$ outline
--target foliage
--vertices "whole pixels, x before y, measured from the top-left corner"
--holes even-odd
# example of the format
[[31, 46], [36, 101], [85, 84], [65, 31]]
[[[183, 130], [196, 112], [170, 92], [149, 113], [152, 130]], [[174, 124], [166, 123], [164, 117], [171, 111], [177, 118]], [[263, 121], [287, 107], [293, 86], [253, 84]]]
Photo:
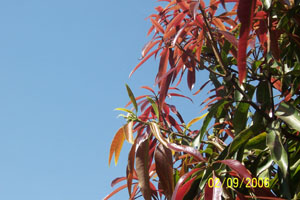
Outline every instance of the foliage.
[[[114, 179], [112, 186], [122, 181], [126, 181], [125, 185], [121, 186], [105, 198], [107, 199], [120, 190], [127, 187], [130, 200], [141, 196], [145, 199], [224, 199], [300, 199], [300, 113], [299, 108], [300, 96], [300, 0], [210, 0], [209, 4], [201, 0], [197, 1], [185, 0], [165, 0], [165, 7], [159, 6], [155, 8], [157, 13], [149, 16], [152, 25], [147, 35], [153, 34], [152, 38], [143, 48], [141, 61], [133, 70], [130, 75], [152, 56], [160, 57], [158, 71], [154, 82], [158, 85], [158, 93], [148, 86], [142, 86], [150, 93], [136, 98], [130, 88], [126, 85], [131, 100], [127, 106], [132, 105], [134, 109], [118, 108], [128, 114], [123, 117], [128, 121], [117, 133], [112, 142], [109, 163], [114, 153], [116, 164], [124, 139], [133, 144], [128, 157], [127, 173], [125, 177]], [[198, 95], [210, 82], [212, 88], [207, 99], [203, 102], [206, 113], [192, 120], [186, 124], [176, 107], [168, 103], [168, 97], [179, 97], [190, 98], [179, 94], [177, 87], [186, 73], [188, 86], [191, 91], [196, 84], [196, 77], [201, 75], [202, 70], [209, 73], [207, 80], [194, 95]], [[258, 185], [260, 180], [268, 181], [268, 184]], [[210, 185], [218, 179], [221, 184]], [[191, 129], [196, 123], [200, 129]], [[236, 184], [232, 185], [229, 180], [235, 180]]]

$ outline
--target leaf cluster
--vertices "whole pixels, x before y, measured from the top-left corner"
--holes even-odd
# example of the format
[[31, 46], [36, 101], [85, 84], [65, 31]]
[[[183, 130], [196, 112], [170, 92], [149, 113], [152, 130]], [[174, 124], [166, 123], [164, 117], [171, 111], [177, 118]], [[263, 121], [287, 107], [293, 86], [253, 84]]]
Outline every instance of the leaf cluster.
[[[121, 108], [117, 109], [127, 113], [124, 117], [127, 122], [116, 134], [111, 145], [109, 163], [115, 153], [115, 164], [117, 162], [124, 140], [133, 144], [128, 156], [126, 176], [113, 180], [112, 186], [122, 181], [127, 181], [104, 199], [107, 199], [122, 189], [127, 188], [130, 200], [140, 197], [147, 199], [250, 199], [300, 199], [300, 113], [299, 108], [300, 96], [300, 2], [295, 0], [210, 0], [208, 5], [202, 0], [197, 1], [185, 0], [160, 0], [166, 2], [166, 7], [156, 6], [157, 13], [149, 16], [152, 25], [148, 33], [152, 38], [143, 48], [141, 61], [131, 72], [130, 76], [152, 56], [160, 58], [157, 74], [154, 80], [158, 87], [158, 92], [147, 86], [142, 87], [150, 93], [136, 98], [128, 85], [126, 86], [130, 101], [126, 106], [133, 105], [133, 109]], [[210, 84], [211, 89], [202, 103], [204, 114], [186, 123], [175, 105], [168, 104], [168, 97], [182, 97], [192, 101], [189, 97], [182, 95], [177, 88], [185, 74], [189, 90], [198, 87], [194, 95], [202, 93], [203, 88]], [[202, 71], [206, 71], [210, 74], [206, 81], [199, 86], [195, 85]], [[258, 187], [256, 180], [269, 180], [269, 184]], [[219, 179], [223, 184], [212, 187], [209, 181]], [[230, 185], [230, 180], [238, 180], [237, 188]], [[245, 180], [251, 180], [250, 184]]]

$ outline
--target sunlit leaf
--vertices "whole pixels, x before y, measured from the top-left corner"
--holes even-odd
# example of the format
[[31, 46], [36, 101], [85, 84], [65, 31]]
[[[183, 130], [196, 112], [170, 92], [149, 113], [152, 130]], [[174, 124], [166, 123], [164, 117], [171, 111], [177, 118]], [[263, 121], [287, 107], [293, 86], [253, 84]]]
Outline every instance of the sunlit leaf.
[[292, 105], [286, 102], [282, 102], [279, 106], [275, 113], [276, 116], [288, 124], [289, 126], [298, 131], [300, 131], [300, 111], [297, 109]]
[[157, 140], [158, 138], [158, 141], [166, 147], [168, 147], [166, 138], [165, 138], [161, 135], [159, 127], [156, 123], [152, 122], [151, 121], [149, 125], [152, 133], [156, 138]]
[[197, 117], [193, 119], [187, 124], [186, 128], [189, 129], [190, 126], [203, 118], [207, 116], [208, 113], [206, 113], [201, 116]]
[[125, 139], [124, 129], [122, 126], [117, 132], [115, 135], [111, 144], [109, 156], [109, 165], [110, 165], [113, 154], [115, 154], [115, 165], [117, 165], [120, 153]]
[[125, 138], [128, 142], [132, 144], [134, 143], [133, 134], [133, 121], [128, 122], [126, 125], [124, 125], [123, 129], [124, 127]]
[[134, 113], [130, 110], [125, 108], [116, 108], [115, 110], [123, 111], [128, 113], [132, 114]]

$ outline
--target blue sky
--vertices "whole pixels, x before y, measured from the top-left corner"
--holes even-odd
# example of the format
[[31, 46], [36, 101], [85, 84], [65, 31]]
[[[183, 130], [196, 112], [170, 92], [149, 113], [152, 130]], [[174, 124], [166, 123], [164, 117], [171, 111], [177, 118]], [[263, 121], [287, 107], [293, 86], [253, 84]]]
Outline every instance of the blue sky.
[[[142, 47], [149, 40], [146, 36], [150, 23], [144, 19], [153, 12], [158, 3], [152, 0], [144, 1], [136, 0], [126, 1], [80, 0], [31, 0], [25, 1], [12, 0], [8, 1], [0, 1], [0, 184], [0, 199], [11, 200], [92, 200], [101, 199], [113, 190], [110, 186], [110, 182], [116, 177], [125, 175], [125, 169], [129, 145], [125, 144], [118, 166], [108, 167], [108, 153], [111, 141], [115, 133], [125, 121], [116, 117], [119, 113], [114, 108], [123, 106], [129, 101], [125, 87], [125, 82], [129, 84], [136, 95], [142, 94], [143, 90], [138, 88], [143, 85], [152, 86], [157, 68], [157, 63], [153, 61], [148, 62], [128, 80], [128, 75], [138, 61]], [[178, 101], [184, 109], [183, 114], [187, 121], [201, 114], [194, 109], [200, 110], [199, 103], [190, 108], [184, 107], [190, 104], [186, 101]], [[127, 199], [127, 190], [112, 199]]]

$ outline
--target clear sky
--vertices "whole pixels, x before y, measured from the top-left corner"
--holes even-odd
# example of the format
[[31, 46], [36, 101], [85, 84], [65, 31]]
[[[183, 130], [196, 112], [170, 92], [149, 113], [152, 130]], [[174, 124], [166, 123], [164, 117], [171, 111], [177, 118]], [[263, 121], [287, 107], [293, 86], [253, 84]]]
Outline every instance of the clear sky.
[[[137, 96], [144, 91], [138, 88], [143, 85], [152, 86], [157, 66], [154, 61], [148, 62], [128, 80], [129, 73], [138, 62], [143, 45], [150, 39], [145, 36], [151, 24], [145, 18], [152, 13], [159, 2], [152, 0], [109, 1], [99, 0], [10, 0], [0, 2], [0, 199], [13, 200], [94, 200], [101, 199], [113, 190], [110, 186], [110, 182], [116, 177], [125, 175], [125, 169], [129, 145], [125, 144], [118, 166], [108, 167], [108, 154], [111, 141], [118, 128], [124, 124], [124, 120], [115, 117], [119, 114], [114, 108], [123, 106], [129, 101], [125, 87], [125, 82], [129, 84]], [[193, 110], [193, 114], [185, 109], [187, 121], [201, 114]], [[127, 199], [127, 190], [112, 199]], [[184, 100], [183, 107], [190, 103]], [[195, 106], [200, 111], [199, 102]]]

